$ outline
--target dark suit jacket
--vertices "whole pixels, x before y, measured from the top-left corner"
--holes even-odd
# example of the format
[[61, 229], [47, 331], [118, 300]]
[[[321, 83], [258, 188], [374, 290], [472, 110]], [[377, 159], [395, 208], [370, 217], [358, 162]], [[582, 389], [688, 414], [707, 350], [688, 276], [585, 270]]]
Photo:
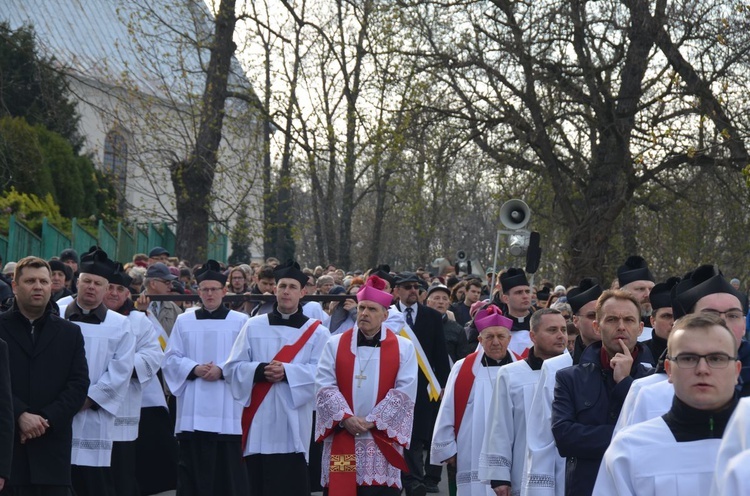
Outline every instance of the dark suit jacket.
[[52, 485], [70, 485], [70, 468], [72, 433], [72, 419], [84, 403], [89, 385], [88, 369], [85, 356], [83, 336], [78, 326], [52, 314], [50, 305], [44, 316], [34, 322], [35, 344], [30, 336], [31, 324], [15, 307], [0, 316], [0, 338], [8, 342], [13, 400], [12, 404], [16, 421], [22, 413], [28, 412], [40, 415], [48, 420], [50, 426], [44, 435], [21, 444], [19, 433], [15, 434], [13, 462], [9, 485], [47, 484]]
[[[423, 305], [419, 304], [413, 330], [420, 343], [441, 386], [444, 387], [450, 372], [450, 368], [441, 314], [435, 310]], [[412, 433], [412, 438], [430, 442], [439, 403], [430, 401], [427, 390], [428, 381], [425, 375], [420, 371], [418, 377], [417, 395], [416, 400]], [[399, 309], [403, 311], [404, 305], [399, 303]]]
[[0, 340], [0, 478], [8, 479], [10, 475], [13, 445], [14, 427], [15, 423], [13, 413], [9, 363], [8, 347], [4, 340]]

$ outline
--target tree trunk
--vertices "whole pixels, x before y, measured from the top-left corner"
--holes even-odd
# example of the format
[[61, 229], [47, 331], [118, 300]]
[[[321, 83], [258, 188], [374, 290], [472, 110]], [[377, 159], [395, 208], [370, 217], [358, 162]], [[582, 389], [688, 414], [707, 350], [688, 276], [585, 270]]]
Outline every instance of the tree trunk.
[[176, 243], [176, 256], [188, 259], [192, 264], [204, 261], [207, 253], [208, 237], [208, 225], [211, 208], [211, 193], [217, 162], [217, 153], [221, 140], [225, 101], [227, 97], [227, 84], [231, 61], [235, 48], [233, 37], [236, 22], [235, 13], [235, 0], [222, 0], [215, 21], [214, 39], [210, 51], [210, 57], [202, 101], [198, 133], [196, 137], [195, 146], [187, 160], [173, 164], [170, 171], [176, 199], [177, 218]]

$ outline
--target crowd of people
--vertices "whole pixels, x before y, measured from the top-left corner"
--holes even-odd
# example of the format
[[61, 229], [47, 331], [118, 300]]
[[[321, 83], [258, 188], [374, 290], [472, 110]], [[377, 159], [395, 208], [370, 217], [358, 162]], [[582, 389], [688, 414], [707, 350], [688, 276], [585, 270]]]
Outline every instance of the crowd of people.
[[176, 489], [178, 495], [307, 496], [316, 490], [332, 496], [420, 496], [437, 492], [444, 476], [452, 494], [477, 496], [548, 495], [746, 495], [750, 430], [750, 345], [746, 340], [748, 298], [712, 264], [657, 283], [643, 257], [628, 257], [609, 285], [588, 277], [569, 287], [546, 281], [535, 287], [520, 267], [478, 274], [395, 272], [387, 265], [349, 273], [333, 265], [304, 268], [291, 260], [226, 266], [213, 260], [193, 266], [158, 246], [122, 265], [96, 246], [81, 256], [70, 248], [49, 261], [30, 256], [3, 266], [0, 290], [0, 495], [140, 496]]

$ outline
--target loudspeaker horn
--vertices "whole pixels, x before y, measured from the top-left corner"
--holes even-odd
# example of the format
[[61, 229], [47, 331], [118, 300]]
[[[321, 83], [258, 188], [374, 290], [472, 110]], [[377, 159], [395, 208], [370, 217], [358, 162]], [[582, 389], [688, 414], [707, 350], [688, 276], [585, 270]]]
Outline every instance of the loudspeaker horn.
[[505, 227], [511, 230], [517, 230], [522, 229], [529, 223], [531, 214], [530, 209], [524, 201], [517, 199], [512, 199], [505, 202], [502, 206], [500, 212], [500, 220]]

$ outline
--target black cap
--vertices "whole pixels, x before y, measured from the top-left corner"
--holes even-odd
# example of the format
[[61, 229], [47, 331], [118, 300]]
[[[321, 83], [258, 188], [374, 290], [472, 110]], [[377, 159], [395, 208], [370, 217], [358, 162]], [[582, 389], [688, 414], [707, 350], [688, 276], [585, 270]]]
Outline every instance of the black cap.
[[511, 268], [499, 276], [503, 292], [506, 293], [516, 286], [529, 286], [529, 283], [526, 277], [524, 270], [520, 268]]
[[745, 314], [747, 313], [747, 297], [732, 286], [724, 277], [718, 266], [705, 264], [699, 267], [685, 276], [682, 281], [674, 287], [672, 304], [675, 318], [676, 319], [693, 312], [696, 304], [702, 298], [711, 294], [728, 293], [737, 297]]
[[536, 294], [537, 300], [546, 301], [549, 299], [550, 295], [550, 288], [546, 287], [543, 287], [543, 288], [537, 291]]
[[679, 283], [680, 279], [679, 277], [670, 277], [667, 281], [656, 284], [650, 292], [649, 298], [653, 311], [661, 308], [672, 307], [672, 289]]
[[618, 268], [617, 273], [619, 284], [621, 288], [626, 285], [632, 282], [642, 280], [654, 281], [655, 280], [649, 269], [646, 260], [637, 255], [628, 257], [624, 264]]
[[168, 256], [170, 255], [168, 251], [164, 248], [160, 246], [155, 246], [157, 247], [152, 248], [149, 253], [149, 258], [151, 258], [162, 255], [166, 254]]
[[79, 272], [100, 276], [108, 279], [115, 270], [115, 262], [109, 259], [107, 253], [96, 246], [92, 246], [88, 252], [81, 257]]
[[382, 279], [386, 280], [389, 284], [392, 287], [396, 285], [396, 280], [390, 273], [391, 269], [388, 264], [381, 264], [372, 270], [370, 275], [376, 275]]
[[395, 280], [395, 284], [398, 285], [409, 283], [420, 283], [421, 279], [415, 273], [411, 272], [403, 272], [398, 274]]
[[290, 278], [299, 282], [303, 288], [304, 288], [308, 280], [308, 275], [301, 271], [299, 263], [289, 259], [285, 264], [276, 266], [273, 271], [275, 281], [277, 282], [281, 279], [286, 278]]
[[222, 285], [226, 284], [227, 276], [222, 271], [219, 262], [213, 260], [209, 260], [200, 267], [194, 274], [197, 282], [199, 283], [208, 280], [220, 282]]
[[585, 278], [580, 281], [578, 286], [568, 291], [567, 296], [567, 303], [569, 303], [574, 314], [577, 314], [584, 305], [599, 298], [604, 291], [595, 278]]
[[123, 266], [119, 262], [115, 264], [114, 272], [108, 277], [108, 283], [114, 284], [126, 287], [126, 288], [130, 286], [132, 282], [132, 278], [123, 270]]
[[[65, 273], [65, 269], [66, 267], [70, 268], [67, 265], [62, 262], [58, 260], [51, 260], [47, 263], [49, 263], [51, 271], [59, 271]], [[66, 274], [66, 280], [67, 278], [67, 272]]]
[[77, 264], [79, 264], [80, 260], [77, 252], [74, 249], [70, 248], [62, 251], [60, 254], [59, 258], [62, 263], [69, 260], [73, 261]]

